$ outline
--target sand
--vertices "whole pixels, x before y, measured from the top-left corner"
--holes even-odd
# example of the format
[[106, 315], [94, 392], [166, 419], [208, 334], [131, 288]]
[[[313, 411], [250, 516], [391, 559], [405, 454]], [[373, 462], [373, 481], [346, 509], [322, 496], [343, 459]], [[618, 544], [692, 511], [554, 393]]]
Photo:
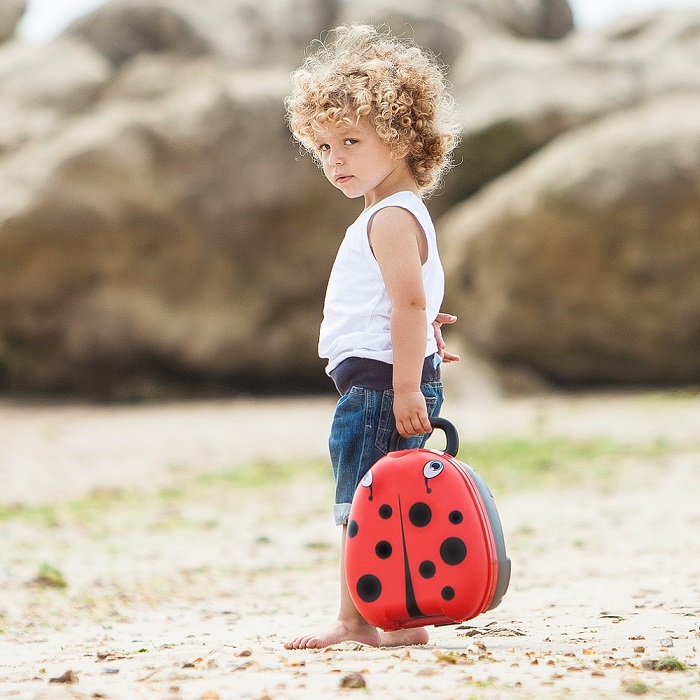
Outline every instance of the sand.
[[[241, 400], [137, 406], [109, 406], [0, 403], [0, 542], [0, 698], [180, 698], [184, 700], [367, 697], [390, 699], [543, 698], [700, 697], [700, 507], [700, 395], [687, 393], [601, 394], [448, 402], [443, 413], [458, 426], [463, 442], [507, 436], [609, 440], [631, 447], [611, 477], [495, 492], [514, 569], [510, 588], [500, 607], [464, 624], [431, 629], [431, 643], [420, 648], [374, 649], [347, 642], [322, 650], [286, 651], [284, 639], [330, 620], [336, 609], [338, 534], [330, 515], [331, 485], [323, 466], [333, 399]], [[217, 472], [247, 473], [254, 482], [267, 463], [293, 459], [307, 466], [291, 478], [248, 487]], [[684, 670], [659, 671], [659, 661], [678, 660]], [[660, 447], [640, 455], [639, 444]]]

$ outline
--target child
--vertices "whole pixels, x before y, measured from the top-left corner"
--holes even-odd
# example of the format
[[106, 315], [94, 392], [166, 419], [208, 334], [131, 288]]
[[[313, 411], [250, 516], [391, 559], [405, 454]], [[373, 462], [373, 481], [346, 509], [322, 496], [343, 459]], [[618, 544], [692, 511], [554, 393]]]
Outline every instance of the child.
[[349, 198], [364, 197], [364, 210], [347, 231], [329, 278], [320, 333], [319, 355], [328, 359], [327, 371], [341, 394], [333, 420], [329, 444], [336, 488], [334, 513], [337, 524], [342, 525], [340, 610], [337, 619], [326, 628], [288, 641], [285, 648], [317, 648], [351, 640], [374, 646], [422, 644], [429, 640], [425, 628], [383, 633], [365, 621], [354, 606], [345, 582], [343, 556], [350, 505], [355, 488], [368, 469], [386, 452], [394, 426], [402, 437], [399, 448], [423, 446], [431, 427], [429, 417], [438, 415], [443, 399], [439, 363], [460, 358], [445, 352], [439, 325], [453, 322], [455, 318], [439, 312], [445, 284], [433, 224], [421, 197], [433, 192], [449, 163], [458, 135], [452, 99], [446, 91], [442, 67], [433, 56], [413, 45], [369, 26], [355, 25], [336, 28], [334, 43], [321, 45], [293, 75], [294, 92], [286, 100], [288, 122], [293, 135], [315, 158], [329, 181]]

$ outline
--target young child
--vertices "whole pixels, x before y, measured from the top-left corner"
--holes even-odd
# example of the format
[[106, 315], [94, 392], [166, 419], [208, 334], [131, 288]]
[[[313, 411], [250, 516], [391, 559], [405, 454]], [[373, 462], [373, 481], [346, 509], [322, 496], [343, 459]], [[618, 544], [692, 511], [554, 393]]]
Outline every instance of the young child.
[[439, 311], [444, 291], [444, 277], [431, 218], [421, 198], [435, 190], [442, 175], [450, 165], [458, 130], [441, 63], [412, 43], [363, 25], [337, 27], [334, 42], [320, 45], [293, 75], [293, 91], [286, 101], [289, 126], [295, 138], [315, 157], [328, 181], [350, 198], [364, 197], [364, 210], [346, 232], [329, 278], [320, 333], [319, 355], [328, 359], [327, 371], [341, 394], [333, 420], [329, 442], [336, 487], [334, 512], [336, 523], [343, 526], [340, 580], [340, 607], [337, 619], [327, 628], [286, 641], [287, 649], [316, 648], [351, 640], [374, 646], [424, 644], [429, 638], [424, 627], [386, 633], [365, 622], [354, 605], [346, 585], [343, 558], [349, 510], [355, 488], [368, 469], [385, 453], [394, 427], [402, 437], [399, 448], [422, 446], [431, 430], [429, 417], [438, 415], [443, 399], [439, 363], [460, 359], [446, 352], [439, 327], [456, 319]]

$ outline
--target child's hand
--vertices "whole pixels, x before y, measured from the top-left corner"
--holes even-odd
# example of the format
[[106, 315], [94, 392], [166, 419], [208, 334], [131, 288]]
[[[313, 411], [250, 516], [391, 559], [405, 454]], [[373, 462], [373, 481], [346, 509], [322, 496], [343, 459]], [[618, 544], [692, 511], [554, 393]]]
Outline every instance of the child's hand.
[[408, 437], [430, 433], [432, 430], [427, 410], [424, 395], [419, 391], [413, 392], [395, 392], [393, 408], [397, 429], [400, 435], [404, 437]]
[[460, 361], [460, 356], [447, 351], [445, 342], [442, 335], [441, 328], [442, 324], [452, 324], [456, 322], [457, 317], [446, 313], [440, 312], [432, 323], [437, 344], [438, 350], [438, 354], [444, 363], [456, 362]]

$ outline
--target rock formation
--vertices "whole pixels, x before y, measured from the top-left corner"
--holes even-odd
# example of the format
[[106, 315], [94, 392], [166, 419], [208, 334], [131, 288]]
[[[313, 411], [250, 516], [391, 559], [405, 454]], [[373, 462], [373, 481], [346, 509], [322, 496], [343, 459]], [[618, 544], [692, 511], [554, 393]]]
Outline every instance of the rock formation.
[[442, 221], [443, 250], [450, 281], [449, 307], [459, 309], [467, 337], [489, 356], [506, 363], [527, 364], [560, 384], [696, 382], [700, 357], [700, 235], [700, 111], [697, 98], [685, 95], [662, 98], [642, 107], [619, 112], [561, 138], [445, 216]]
[[560, 383], [697, 381], [700, 376], [697, 275], [698, 119], [700, 14], [692, 11], [647, 14], [592, 33], [575, 32], [567, 0], [351, 0], [277, 0], [262, 4], [254, 0], [112, 0], [44, 46], [28, 46], [12, 38], [24, 2], [4, 2], [0, 23], [0, 192], [0, 386], [12, 390], [79, 392], [105, 398], [133, 398], [210, 391], [312, 390], [330, 388], [315, 350], [327, 274], [344, 230], [362, 206], [334, 190], [291, 140], [285, 126], [283, 99], [289, 89], [289, 72], [301, 61], [306, 46], [325, 30], [345, 21], [379, 21], [431, 48], [448, 63], [464, 126], [458, 165], [429, 205], [438, 221], [448, 279], [447, 308], [461, 317], [453, 333], [499, 362], [524, 365]]

